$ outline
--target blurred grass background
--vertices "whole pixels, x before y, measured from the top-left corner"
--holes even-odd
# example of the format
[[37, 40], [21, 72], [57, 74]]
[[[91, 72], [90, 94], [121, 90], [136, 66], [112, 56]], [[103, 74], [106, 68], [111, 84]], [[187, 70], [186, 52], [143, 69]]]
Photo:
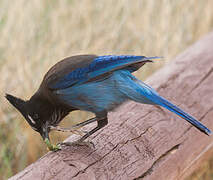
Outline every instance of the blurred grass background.
[[[153, 56], [157, 55], [166, 57], [163, 61], [153, 64], [149, 64], [137, 73], [137, 76], [144, 79], [194, 42], [213, 28], [213, 0], [161, 0], [157, 1], [151, 0], [142, 0], [138, 1], [124, 0], [117, 1], [109, 0], [105, 1], [91, 0], [80, 1], [76, 0], [65, 0], [61, 1], [53, 0], [22, 0], [16, 1], [0, 0], [0, 101], [0, 178], [5, 179], [20, 171], [29, 164], [35, 161], [46, 152], [46, 148], [39, 135], [31, 129], [20, 114], [5, 100], [4, 96], [5, 92], [10, 93], [22, 98], [27, 99], [36, 91], [46, 71], [59, 60], [65, 57], [78, 54], [88, 53], [92, 53], [100, 55], [109, 54], [131, 54]], [[192, 178], [213, 179], [213, 169], [212, 165], [213, 159], [197, 174], [193, 174]], [[70, 118], [74, 122], [85, 120], [92, 114], [82, 113], [73, 113], [74, 115], [67, 117], [63, 124], [67, 125], [71, 125]], [[66, 135], [54, 135], [55, 142], [63, 139]]]

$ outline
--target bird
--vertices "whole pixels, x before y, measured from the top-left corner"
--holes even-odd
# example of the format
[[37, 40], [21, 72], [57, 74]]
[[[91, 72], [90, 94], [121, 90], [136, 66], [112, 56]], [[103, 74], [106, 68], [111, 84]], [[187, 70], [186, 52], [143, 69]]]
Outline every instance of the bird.
[[[77, 142], [80, 143], [99, 130], [108, 124], [108, 120], [107, 113], [129, 100], [144, 104], [155, 105], [161, 106], [174, 113], [194, 126], [202, 132], [210, 136], [213, 132], [200, 122], [190, 115], [158, 94], [153, 88], [136, 78], [132, 73], [136, 71], [146, 64], [162, 58], [157, 56], [150, 57], [135, 55], [101, 55], [101, 56], [87, 54], [89, 55], [77, 55], [66, 58], [53, 65], [45, 75], [38, 89], [29, 100], [22, 100], [22, 99], [9, 94], [5, 95], [6, 99], [22, 114], [32, 128], [40, 134], [49, 150], [52, 151], [56, 151], [61, 149], [61, 144], [52, 144], [49, 137], [49, 132], [52, 130], [70, 131], [84, 126], [93, 122], [97, 123], [96, 127], [82, 135]], [[70, 112], [80, 110], [92, 112], [96, 117], [84, 121], [75, 125], [70, 128], [63, 128], [58, 125]]]

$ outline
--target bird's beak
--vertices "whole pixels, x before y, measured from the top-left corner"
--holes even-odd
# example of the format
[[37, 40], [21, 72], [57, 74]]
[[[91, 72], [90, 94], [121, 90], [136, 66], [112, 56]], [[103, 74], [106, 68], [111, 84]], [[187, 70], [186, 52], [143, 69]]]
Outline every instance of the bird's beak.
[[48, 123], [47, 120], [45, 124], [43, 124], [43, 126], [41, 128], [39, 132], [43, 139], [43, 140], [48, 139], [49, 139], [49, 134], [48, 127]]
[[51, 145], [48, 131], [48, 126], [46, 122], [41, 128], [40, 130], [40, 134], [42, 137], [44, 141], [50, 150], [50, 145], [49, 147], [50, 143]]

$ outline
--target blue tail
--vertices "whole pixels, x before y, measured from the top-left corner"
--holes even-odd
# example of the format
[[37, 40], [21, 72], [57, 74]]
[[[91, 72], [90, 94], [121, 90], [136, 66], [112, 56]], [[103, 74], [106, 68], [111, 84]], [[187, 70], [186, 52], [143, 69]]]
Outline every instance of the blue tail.
[[200, 122], [198, 121], [194, 118], [182, 110], [178, 107], [174, 105], [162, 97], [158, 96], [159, 105], [163, 106], [164, 107], [172, 112], [176, 113], [178, 115], [189, 122], [190, 123], [201, 131], [208, 135], [211, 135], [212, 134], [211, 130], [210, 130]]
[[208, 135], [210, 135], [212, 134], [211, 130], [210, 130], [206, 127], [200, 122], [198, 121], [190, 115], [185, 112], [178, 107], [174, 105], [167, 100], [162, 97], [153, 89], [149, 86], [134, 77], [134, 76], [127, 72], [123, 72], [121, 73], [125, 73], [125, 81], [122, 81], [122, 85], [120, 87], [120, 91], [126, 95], [131, 99], [135, 101], [140, 103], [153, 104], [159, 105], [175, 113], [179, 116], [187, 121], [197, 128], [201, 131]]

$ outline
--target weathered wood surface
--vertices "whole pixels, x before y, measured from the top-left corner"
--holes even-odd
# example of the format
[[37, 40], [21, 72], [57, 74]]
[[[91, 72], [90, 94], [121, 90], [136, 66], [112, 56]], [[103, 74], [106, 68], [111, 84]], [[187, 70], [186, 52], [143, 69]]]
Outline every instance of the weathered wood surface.
[[[180, 118], [164, 109], [157, 107], [130, 102], [120, 107], [116, 112], [109, 113], [109, 125], [100, 132], [97, 133], [91, 138], [95, 145], [95, 149], [84, 146], [80, 146], [66, 147], [62, 150], [57, 152], [50, 152], [36, 162], [26, 168], [21, 172], [10, 179], [81, 179], [83, 180], [98, 179], [102, 180], [107, 179], [123, 180], [128, 179], [161, 179], [165, 180], [178, 179], [182, 179], [188, 175], [199, 166], [199, 163], [213, 154], [213, 137], [205, 135]], [[185, 51], [171, 62], [148, 79], [146, 83], [152, 86], [162, 95], [196, 117], [211, 129], [213, 130], [213, 33], [211, 33]]]

